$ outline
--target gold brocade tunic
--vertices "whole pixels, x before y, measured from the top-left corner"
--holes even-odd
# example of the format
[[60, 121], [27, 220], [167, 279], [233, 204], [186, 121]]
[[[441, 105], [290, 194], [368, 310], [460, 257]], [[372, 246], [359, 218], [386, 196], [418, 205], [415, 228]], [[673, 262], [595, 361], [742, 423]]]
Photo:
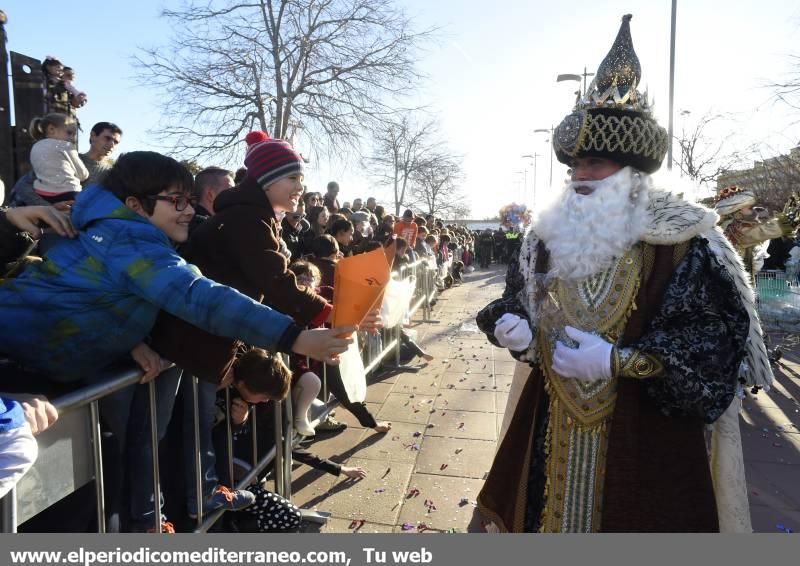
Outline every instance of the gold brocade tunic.
[[602, 513], [603, 485], [609, 429], [616, 398], [617, 378], [584, 381], [560, 376], [552, 370], [552, 356], [557, 340], [573, 347], [577, 345], [565, 334], [564, 327], [568, 325], [601, 336], [613, 344], [617, 343], [633, 309], [643, 270], [643, 253], [641, 244], [637, 244], [605, 271], [578, 281], [555, 280], [549, 287], [541, 307], [537, 338], [541, 365], [545, 378], [545, 387], [550, 399], [545, 451], [547, 455], [545, 501], [541, 519], [540, 532], [599, 532]]

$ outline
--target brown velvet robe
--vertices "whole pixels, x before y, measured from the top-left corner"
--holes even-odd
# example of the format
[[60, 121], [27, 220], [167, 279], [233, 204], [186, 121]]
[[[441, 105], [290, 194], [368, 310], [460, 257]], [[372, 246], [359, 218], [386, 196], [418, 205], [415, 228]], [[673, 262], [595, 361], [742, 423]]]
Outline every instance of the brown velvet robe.
[[[606, 532], [717, 532], [719, 528], [711, 474], [704, 436], [704, 423], [698, 418], [664, 416], [647, 396], [642, 381], [620, 377], [610, 430], [600, 531]], [[544, 390], [544, 378], [538, 367], [534, 367], [520, 397], [514, 417], [496, 455], [492, 469], [478, 498], [479, 510], [504, 532], [523, 532], [528, 502], [527, 489], [535, 431], [542, 427], [548, 408], [548, 397]], [[655, 246], [655, 263], [640, 287], [636, 301], [637, 307], [626, 324], [624, 344], [632, 343], [640, 337], [659, 306], [675, 266], [683, 256], [687, 247], [679, 246]], [[535, 272], [546, 272], [547, 254], [541, 242]]]

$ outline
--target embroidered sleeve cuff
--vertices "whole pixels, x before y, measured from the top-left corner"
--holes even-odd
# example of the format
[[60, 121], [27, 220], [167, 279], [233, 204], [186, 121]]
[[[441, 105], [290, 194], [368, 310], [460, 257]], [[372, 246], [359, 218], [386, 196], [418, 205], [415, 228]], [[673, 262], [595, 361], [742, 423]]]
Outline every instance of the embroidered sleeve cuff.
[[620, 349], [615, 346], [612, 350], [612, 375], [615, 377], [623, 377], [635, 379], [645, 379], [660, 376], [663, 372], [663, 365], [657, 357], [632, 348], [624, 348]]

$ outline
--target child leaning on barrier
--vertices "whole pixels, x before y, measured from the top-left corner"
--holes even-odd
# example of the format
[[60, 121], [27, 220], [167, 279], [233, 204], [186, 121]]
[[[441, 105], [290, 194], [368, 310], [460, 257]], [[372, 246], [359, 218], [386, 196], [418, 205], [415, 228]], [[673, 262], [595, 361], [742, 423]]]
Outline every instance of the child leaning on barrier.
[[[217, 406], [220, 410], [220, 417], [214, 431], [216, 454], [228, 453], [225, 448], [227, 440], [227, 419], [233, 429], [232, 448], [234, 459], [243, 462], [252, 458], [252, 443], [243, 446], [239, 439], [245, 435], [243, 430], [247, 423], [250, 404], [257, 404], [283, 400], [288, 394], [291, 374], [279, 357], [259, 348], [253, 348], [238, 358], [232, 368], [232, 385], [229, 392], [230, 402], [228, 407], [223, 391], [219, 394]], [[257, 532], [278, 532], [296, 529], [300, 523], [300, 510], [283, 497], [266, 490], [257, 481], [235, 493], [248, 493], [253, 495], [253, 503], [237, 513], [243, 523], [255, 521]], [[234, 485], [235, 478], [229, 478], [229, 465], [217, 459], [217, 473], [229, 485]], [[259, 458], [265, 454], [260, 452]]]
[[[253, 457], [252, 422], [249, 418], [249, 405], [254, 405], [256, 413], [258, 459], [263, 458], [274, 446], [274, 403], [285, 399], [289, 392], [292, 374], [279, 357], [261, 349], [252, 349], [238, 358], [232, 369], [233, 382], [230, 391], [230, 409], [228, 413], [224, 396], [220, 394], [218, 403], [222, 416], [215, 428], [216, 452], [226, 454], [227, 430], [224, 417], [229, 414], [232, 429], [233, 453], [235, 462], [234, 474], [244, 474], [249, 470]], [[300, 510], [286, 499], [266, 490], [257, 481], [246, 488], [257, 497], [253, 505], [236, 514], [238, 530], [256, 530], [262, 532], [275, 532], [295, 529], [300, 523]], [[342, 474], [350, 478], [363, 478], [367, 473], [361, 468], [343, 466], [317, 456], [298, 447], [291, 452], [295, 460], [338, 476]], [[218, 462], [218, 474], [232, 485], [235, 478], [228, 478], [229, 467], [222, 462]]]
[[347, 342], [334, 336], [343, 330], [300, 331], [292, 319], [225, 286], [208, 279], [175, 252], [172, 244], [186, 241], [188, 224], [194, 214], [190, 194], [192, 183], [190, 174], [174, 159], [152, 152], [134, 152], [123, 155], [110, 171], [103, 186], [93, 185], [79, 195], [72, 210], [72, 224], [78, 233], [77, 238], [60, 242], [40, 265], [32, 266], [16, 279], [0, 287], [0, 318], [16, 322], [0, 328], [0, 348], [28, 367], [57, 377], [61, 381], [79, 382], [125, 354], [146, 338], [161, 308], [217, 335], [241, 338], [251, 344], [331, 360], [346, 348]]
[[[20, 364], [7, 381], [18, 381], [34, 388], [50, 380], [78, 384], [96, 381], [99, 371], [129, 355], [145, 370], [144, 380], [154, 379], [162, 370], [160, 357], [144, 343], [161, 309], [217, 335], [240, 338], [252, 344], [286, 352], [291, 351], [330, 361], [347, 348], [347, 341], [335, 337], [343, 329], [302, 331], [292, 319], [257, 302], [231, 288], [203, 277], [197, 268], [186, 263], [175, 251], [173, 245], [185, 241], [194, 211], [191, 205], [192, 176], [174, 159], [152, 152], [131, 152], [120, 157], [100, 186], [94, 185], [81, 192], [74, 202], [71, 219], [78, 237], [60, 241], [40, 264], [29, 266], [20, 276], [0, 286], [0, 319], [15, 323], [0, 326], [0, 352]], [[127, 388], [105, 398], [101, 404], [101, 416], [122, 443], [131, 435], [145, 438], [144, 446], [149, 447], [146, 388]], [[148, 454], [140, 454], [126, 464], [129, 474], [145, 484], [153, 476]], [[172, 393], [156, 396], [160, 428], [169, 418], [174, 400], [174, 388], [164, 387]]]

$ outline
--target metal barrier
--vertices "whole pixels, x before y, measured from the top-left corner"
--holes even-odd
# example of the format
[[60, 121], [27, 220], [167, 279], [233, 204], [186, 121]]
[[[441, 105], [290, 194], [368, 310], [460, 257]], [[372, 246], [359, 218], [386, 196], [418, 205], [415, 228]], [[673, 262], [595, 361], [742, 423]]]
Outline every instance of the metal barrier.
[[[98, 532], [105, 533], [105, 487], [102, 468], [103, 460], [99, 411], [99, 400], [124, 388], [137, 385], [143, 374], [140, 369], [132, 367], [108, 375], [106, 379], [58, 398], [52, 401], [62, 419], [69, 414], [89, 407], [92, 468], [94, 472]], [[275, 492], [289, 500], [291, 496], [292, 449], [300, 440], [293, 432], [292, 406], [290, 397], [275, 406], [275, 444], [267, 454], [259, 455], [257, 444], [257, 424], [255, 407], [251, 407], [250, 416], [253, 433], [252, 467], [236, 484], [235, 489], [245, 489], [274, 461]], [[422, 308], [424, 321], [431, 321], [431, 304], [437, 292], [436, 282], [437, 270], [442, 268], [449, 269], [450, 263], [437, 267], [434, 261], [423, 258], [401, 268], [398, 275], [402, 279], [412, 278], [416, 284], [409, 311], [409, 317]], [[204, 516], [202, 508], [205, 499], [202, 488], [198, 396], [198, 379], [185, 373], [180, 379], [192, 379], [193, 427], [195, 450], [194, 456], [195, 486], [198, 504], [196, 532], [205, 532], [225, 513], [223, 508]], [[382, 330], [382, 348], [377, 342], [368, 340], [365, 349], [365, 376], [375, 371], [388, 356], [393, 355], [395, 364], [399, 367], [402, 323], [392, 328]], [[148, 383], [148, 405], [150, 417], [153, 476], [154, 525], [162, 524], [160, 489], [155, 381]], [[0, 532], [17, 532], [17, 491], [15, 487], [0, 502]], [[233, 484], [234, 472], [233, 439], [230, 418], [227, 418], [227, 457], [229, 474]], [[303, 518], [315, 522], [325, 522], [326, 514], [303, 511]], [[311, 421], [313, 425], [324, 419], [334, 407], [327, 402], [322, 410]], [[327, 368], [324, 364], [322, 375], [324, 398], [328, 399]], [[230, 397], [226, 389], [226, 405], [230, 415]], [[58, 422], [48, 432], [58, 428]]]
[[777, 270], [766, 270], [758, 273], [755, 278], [756, 283], [757, 303], [759, 315], [765, 325], [774, 326], [781, 330], [800, 331], [800, 284], [795, 273], [791, 273], [787, 276], [785, 272]]

